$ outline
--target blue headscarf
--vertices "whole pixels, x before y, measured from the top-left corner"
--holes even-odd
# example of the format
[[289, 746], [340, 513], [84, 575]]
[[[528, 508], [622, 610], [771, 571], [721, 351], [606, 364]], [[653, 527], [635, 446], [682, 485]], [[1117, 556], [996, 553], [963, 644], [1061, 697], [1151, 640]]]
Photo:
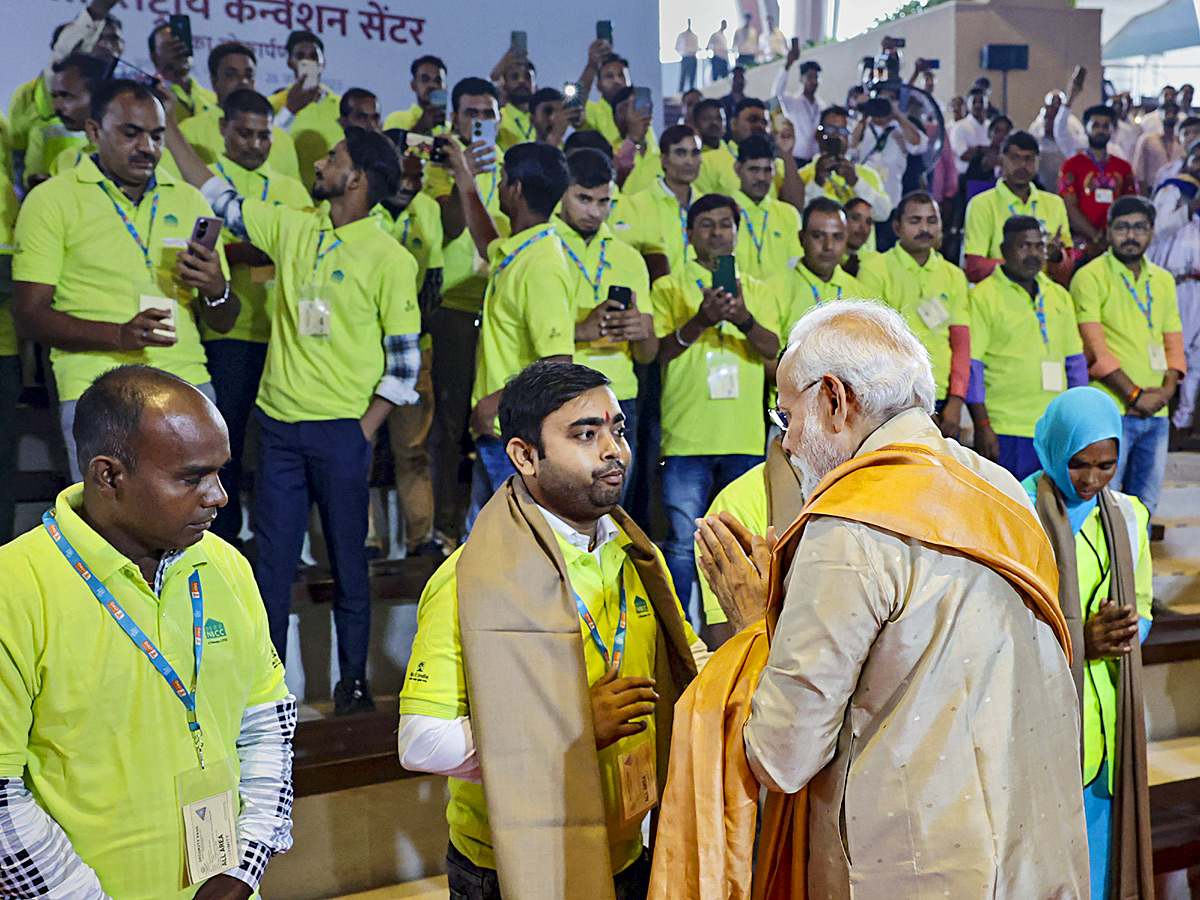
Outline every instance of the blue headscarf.
[[1072, 532], [1077, 533], [1098, 503], [1097, 497], [1087, 501], [1081, 500], [1072, 483], [1068, 468], [1069, 462], [1075, 454], [1094, 443], [1108, 439], [1120, 441], [1122, 434], [1121, 414], [1111, 397], [1097, 388], [1087, 386], [1072, 388], [1054, 398], [1036, 424], [1034, 442], [1036, 452], [1043, 469], [1024, 480], [1023, 485], [1036, 504], [1036, 485], [1044, 471], [1058, 487], [1064, 497]]

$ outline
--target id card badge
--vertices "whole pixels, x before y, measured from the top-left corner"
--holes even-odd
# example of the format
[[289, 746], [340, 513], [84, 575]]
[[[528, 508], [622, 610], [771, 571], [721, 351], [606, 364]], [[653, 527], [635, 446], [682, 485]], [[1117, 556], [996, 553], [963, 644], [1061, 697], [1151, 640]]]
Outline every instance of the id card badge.
[[328, 337], [331, 333], [331, 305], [327, 286], [318, 286], [310, 284], [302, 286], [299, 290], [299, 333], [303, 336]]
[[176, 776], [177, 805], [180, 811], [186, 852], [187, 884], [191, 886], [236, 867], [239, 863], [236, 822], [240, 809], [240, 799], [237, 793], [237, 778], [231, 758], [215, 762], [208, 762], [204, 769], [197, 767]]
[[739, 399], [739, 369], [737, 357], [728, 351], [720, 350], [711, 350], [706, 353], [707, 375], [707, 382], [710, 400], [718, 400]]
[[655, 758], [655, 744], [646, 738], [630, 751], [618, 756], [618, 764], [623, 824], [627, 825], [636, 821], [657, 804], [658, 798]]
[[1094, 192], [1094, 199], [1097, 204], [1111, 204], [1114, 200], [1114, 194], [1112, 188], [1097, 188]]
[[1156, 372], [1164, 372], [1168, 370], [1167, 361], [1165, 355], [1165, 349], [1161, 343], [1150, 343], [1147, 347], [1151, 369]]
[[931, 330], [936, 329], [947, 322], [950, 316], [946, 307], [939, 297], [932, 297], [917, 307], [918, 315], [926, 327]]
[[1041, 364], [1042, 382], [1042, 391], [1061, 393], [1066, 390], [1065, 368], [1062, 363], [1044, 360]]
[[178, 304], [177, 300], [165, 296], [165, 292], [157, 282], [151, 281], [142, 281], [133, 283], [133, 293], [137, 303], [138, 312], [143, 312], [150, 309], [165, 310], [169, 313], [169, 318], [160, 321], [161, 327], [153, 329], [153, 333], [160, 337], [171, 339], [176, 337], [175, 329], [178, 316]]

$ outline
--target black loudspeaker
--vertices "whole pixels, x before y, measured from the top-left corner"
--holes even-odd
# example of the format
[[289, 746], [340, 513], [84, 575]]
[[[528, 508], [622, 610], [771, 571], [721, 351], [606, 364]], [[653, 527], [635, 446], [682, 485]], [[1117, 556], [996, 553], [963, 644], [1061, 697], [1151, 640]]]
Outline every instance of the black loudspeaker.
[[996, 71], [1028, 70], [1029, 49], [1028, 45], [1008, 44], [988, 44], [981, 49], [981, 62], [980, 67], [985, 70]]

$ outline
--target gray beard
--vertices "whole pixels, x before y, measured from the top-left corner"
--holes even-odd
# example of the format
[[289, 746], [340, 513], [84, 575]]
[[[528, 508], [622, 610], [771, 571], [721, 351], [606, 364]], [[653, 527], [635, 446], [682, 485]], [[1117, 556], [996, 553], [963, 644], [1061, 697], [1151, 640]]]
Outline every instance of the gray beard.
[[823, 428], [806, 429], [801, 437], [799, 453], [791, 459], [802, 476], [802, 492], [806, 500], [811, 498], [816, 488], [828, 473], [849, 460], [853, 454], [845, 454], [831, 439]]

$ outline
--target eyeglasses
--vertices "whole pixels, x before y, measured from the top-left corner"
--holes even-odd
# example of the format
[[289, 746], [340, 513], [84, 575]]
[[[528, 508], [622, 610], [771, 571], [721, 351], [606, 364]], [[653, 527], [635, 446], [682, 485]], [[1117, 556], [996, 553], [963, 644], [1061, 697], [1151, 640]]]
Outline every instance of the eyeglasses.
[[[778, 407], [768, 409], [768, 415], [773, 424], [783, 432], [787, 432], [790, 422], [789, 413]], [[801, 395], [809, 389], [823, 380], [823, 376], [808, 383], [799, 393]]]
[[1109, 230], [1115, 234], [1120, 234], [1131, 233], [1139, 235], [1144, 235], [1149, 234], [1152, 230], [1152, 225], [1145, 221], [1138, 221], [1133, 223], [1123, 222], [1116, 222], [1109, 226]]

